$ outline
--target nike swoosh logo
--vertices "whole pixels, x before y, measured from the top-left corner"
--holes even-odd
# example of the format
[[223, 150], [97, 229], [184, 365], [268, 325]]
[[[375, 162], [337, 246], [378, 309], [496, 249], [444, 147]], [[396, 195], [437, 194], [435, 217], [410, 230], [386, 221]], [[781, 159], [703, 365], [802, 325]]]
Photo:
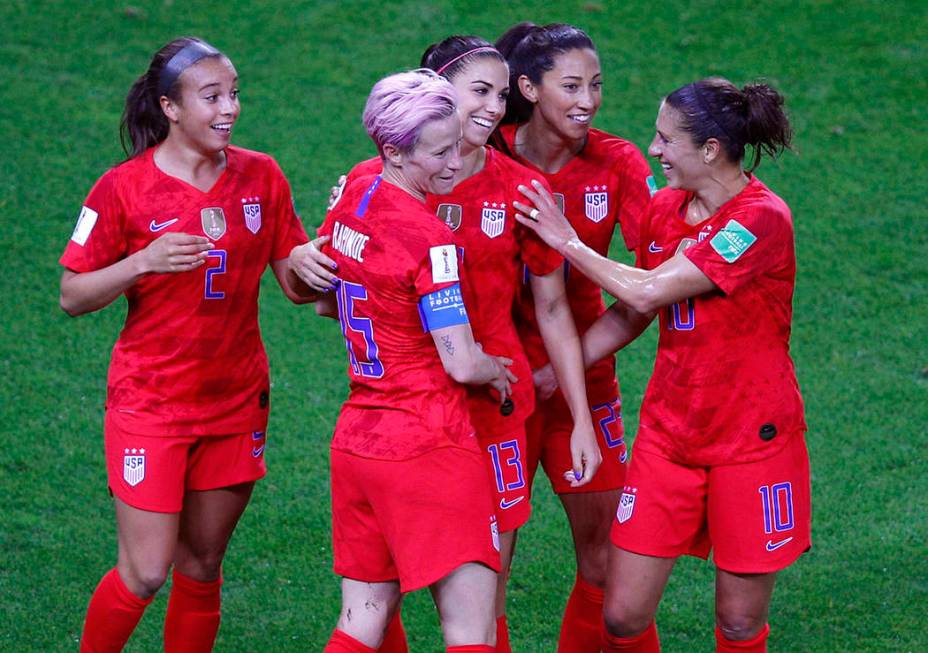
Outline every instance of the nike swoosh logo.
[[652, 240], [648, 247], [649, 252], [654, 253], [658, 253], [663, 251], [662, 247], [656, 245], [656, 242]]
[[766, 546], [766, 550], [769, 552], [775, 551], [788, 543], [794, 539], [793, 536], [785, 539], [778, 542], [774, 543], [770, 540], [767, 541]]
[[157, 223], [154, 219], [150, 223], [149, 228], [151, 232], [156, 232], [160, 231], [177, 222], [178, 222], [179, 218], [175, 218], [161, 223]]
[[505, 499], [501, 499], [499, 504], [501, 509], [506, 510], [512, 507], [517, 504], [525, 498], [524, 496], [521, 496], [509, 502], [508, 503]]

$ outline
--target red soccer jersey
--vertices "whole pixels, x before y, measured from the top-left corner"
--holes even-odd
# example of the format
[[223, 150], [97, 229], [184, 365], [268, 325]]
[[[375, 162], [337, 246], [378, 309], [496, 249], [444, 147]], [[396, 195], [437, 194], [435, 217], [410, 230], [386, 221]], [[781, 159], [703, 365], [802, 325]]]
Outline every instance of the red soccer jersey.
[[476, 449], [474, 430], [469, 420], [463, 387], [455, 383], [445, 371], [432, 338], [424, 329], [419, 306], [420, 298], [458, 284], [457, 259], [449, 229], [412, 196], [378, 176], [363, 175], [349, 181], [335, 207], [328, 214], [319, 234], [332, 236], [324, 251], [338, 264], [339, 283], [336, 291], [341, 325], [349, 355], [350, 395], [341, 410], [331, 448], [364, 457], [387, 460], [406, 460], [446, 445]]
[[[651, 170], [635, 144], [595, 129], [591, 129], [584, 149], [557, 173], [545, 174], [527, 160], [517, 157], [518, 161], [546, 179], [564, 213], [582, 241], [601, 255], [606, 256], [616, 227], [620, 227], [627, 248], [632, 252], [638, 245], [640, 219], [650, 199]], [[582, 335], [605, 310], [601, 289], [570, 266], [566, 268], [567, 294], [578, 332]], [[518, 326], [533, 369], [549, 362], [538, 330], [530, 288], [526, 285], [521, 296], [518, 317]], [[615, 358], [610, 355], [589, 369], [586, 378], [589, 395], [596, 401], [611, 399], [615, 393]], [[511, 152], [515, 152], [514, 142], [517, 125], [505, 125], [499, 130]]]
[[641, 267], [652, 270], [684, 247], [686, 256], [721, 289], [673, 305], [660, 312], [660, 337], [654, 370], [642, 406], [636, 446], [675, 461], [694, 466], [748, 462], [773, 455], [795, 434], [805, 430], [803, 407], [789, 348], [795, 263], [792, 217], [786, 204], [755, 177], [747, 186], [706, 221], [689, 226], [683, 218], [693, 194], [666, 188], [654, 196], [642, 226], [638, 256]]
[[[524, 421], [534, 411], [534, 391], [529, 363], [515, 327], [512, 313], [523, 264], [535, 275], [544, 275], [558, 268], [563, 262], [562, 257], [546, 245], [532, 232], [515, 221], [512, 201], [524, 199], [517, 190], [518, 184], [529, 185], [535, 174], [494, 149], [487, 147], [485, 165], [481, 171], [458, 184], [450, 194], [427, 196], [427, 206], [451, 228], [462, 271], [462, 290], [474, 337], [488, 354], [505, 356], [513, 360], [512, 371], [519, 380], [513, 386], [514, 413], [505, 417], [500, 414], [498, 400], [490, 394], [487, 386], [467, 386], [470, 415], [478, 434], [491, 435], [504, 432], [514, 424]], [[350, 173], [349, 178], [366, 173], [380, 173], [381, 161], [379, 157], [359, 164]]]
[[209, 236], [215, 246], [203, 267], [185, 273], [148, 275], [126, 290], [128, 309], [126, 323], [113, 349], [108, 379], [107, 408], [122, 430], [143, 435], [221, 435], [262, 429], [268, 416], [268, 365], [259, 330], [257, 314], [260, 277], [270, 261], [288, 257], [291, 248], [308, 240], [293, 207], [289, 185], [275, 161], [267, 155], [230, 146], [226, 149], [227, 167], [208, 193], [162, 172], [152, 161], [155, 147], [105, 173], [91, 190], [60, 263], [78, 273], [99, 270], [141, 250], [168, 231]]

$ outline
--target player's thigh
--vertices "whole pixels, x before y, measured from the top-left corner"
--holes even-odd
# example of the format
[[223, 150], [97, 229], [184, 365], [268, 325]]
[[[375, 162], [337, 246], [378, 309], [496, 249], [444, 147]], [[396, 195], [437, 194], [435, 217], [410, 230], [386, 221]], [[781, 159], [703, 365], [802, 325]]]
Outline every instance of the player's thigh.
[[644, 631], [655, 617], [659, 603], [676, 560], [677, 559], [636, 554], [613, 546], [610, 547], [604, 608], [604, 617], [607, 628], [612, 634], [620, 636], [631, 636]]
[[494, 635], [495, 631], [496, 612], [494, 608], [494, 598], [497, 582], [497, 573], [480, 563], [465, 563], [452, 571], [430, 587], [442, 624], [442, 629], [448, 646], [489, 643]]
[[604, 490], [606, 491], [564, 494], [559, 495], [570, 525], [577, 559], [579, 573], [586, 580], [600, 587], [604, 582], [609, 546], [609, 536], [620, 494], [619, 490]]
[[136, 508], [127, 504], [118, 497], [114, 497], [118, 539], [118, 557], [117, 566], [120, 576], [130, 591], [143, 598], [155, 593], [165, 581], [168, 570], [174, 558], [179, 526], [179, 514], [148, 511]]

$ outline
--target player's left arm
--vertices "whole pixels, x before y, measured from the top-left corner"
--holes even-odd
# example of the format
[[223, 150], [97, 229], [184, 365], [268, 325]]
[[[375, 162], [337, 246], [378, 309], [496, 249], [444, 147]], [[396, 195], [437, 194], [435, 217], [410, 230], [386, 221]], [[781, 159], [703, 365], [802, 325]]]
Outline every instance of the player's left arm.
[[583, 243], [559, 209], [553, 197], [540, 185], [533, 182], [533, 188], [518, 187], [532, 204], [514, 202], [518, 212], [515, 219], [532, 229], [550, 246], [560, 253], [585, 276], [638, 313], [647, 314], [674, 303], [718, 289], [715, 283], [681, 252], [650, 271], [636, 268], [605, 258]]
[[602, 461], [602, 456], [595, 438], [587, 400], [582, 349], [567, 299], [562, 269], [558, 268], [543, 276], [531, 275], [530, 281], [535, 303], [535, 311], [540, 333], [553, 368], [572, 416], [574, 425], [571, 437], [572, 471], [571, 485], [576, 487], [589, 483]]
[[292, 271], [289, 261], [289, 257], [281, 259], [275, 260], [271, 262], [271, 267], [278, 283], [284, 293], [289, 300], [296, 304], [304, 304], [314, 302], [318, 300], [320, 296], [319, 292], [311, 288], [297, 276]]

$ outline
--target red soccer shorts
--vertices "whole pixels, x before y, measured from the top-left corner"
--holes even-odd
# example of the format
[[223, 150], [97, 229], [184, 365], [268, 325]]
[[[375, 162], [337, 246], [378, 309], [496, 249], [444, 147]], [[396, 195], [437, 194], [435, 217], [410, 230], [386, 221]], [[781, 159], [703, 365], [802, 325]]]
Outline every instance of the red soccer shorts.
[[540, 462], [551, 483], [553, 491], [558, 494], [596, 492], [622, 488], [625, 479], [627, 454], [621, 410], [621, 399], [617, 394], [610, 400], [599, 402], [591, 402], [590, 408], [594, 431], [597, 437], [603, 460], [602, 464], [590, 483], [577, 488], [571, 487], [562, 474], [572, 468], [572, 459], [570, 451], [570, 440], [573, 424], [569, 409], [563, 398], [558, 394], [548, 400], [538, 404], [535, 411], [526, 423], [528, 448], [527, 465], [529, 488]]
[[485, 436], [478, 433], [478, 442], [484, 451], [493, 495], [494, 506], [499, 532], [506, 532], [514, 530], [526, 523], [531, 513], [530, 490], [525, 468], [526, 436], [525, 425], [521, 424], [515, 429], [502, 435], [494, 436]]
[[184, 492], [209, 490], [231, 486], [260, 479], [267, 473], [264, 455], [266, 436], [264, 430], [229, 436], [148, 436], [129, 433], [119, 428], [107, 413], [105, 420], [105, 445], [109, 487], [113, 494], [128, 505], [142, 510], [170, 513], [182, 510]]
[[734, 573], [766, 573], [785, 569], [811, 546], [811, 512], [809, 463], [803, 435], [797, 432], [779, 452], [770, 458], [749, 463], [703, 467], [682, 466], [646, 451], [635, 450], [611, 532], [611, 541], [618, 547], [638, 554], [662, 557], [677, 557], [684, 554], [707, 558], [711, 548], [715, 565], [720, 569]]
[[391, 461], [370, 459], [331, 449], [331, 467], [334, 570], [337, 575], [365, 582], [384, 582], [398, 580], [403, 593], [431, 585], [465, 563], [479, 562], [498, 572], [500, 568], [499, 541], [485, 464], [480, 452], [446, 446], [409, 460]]

